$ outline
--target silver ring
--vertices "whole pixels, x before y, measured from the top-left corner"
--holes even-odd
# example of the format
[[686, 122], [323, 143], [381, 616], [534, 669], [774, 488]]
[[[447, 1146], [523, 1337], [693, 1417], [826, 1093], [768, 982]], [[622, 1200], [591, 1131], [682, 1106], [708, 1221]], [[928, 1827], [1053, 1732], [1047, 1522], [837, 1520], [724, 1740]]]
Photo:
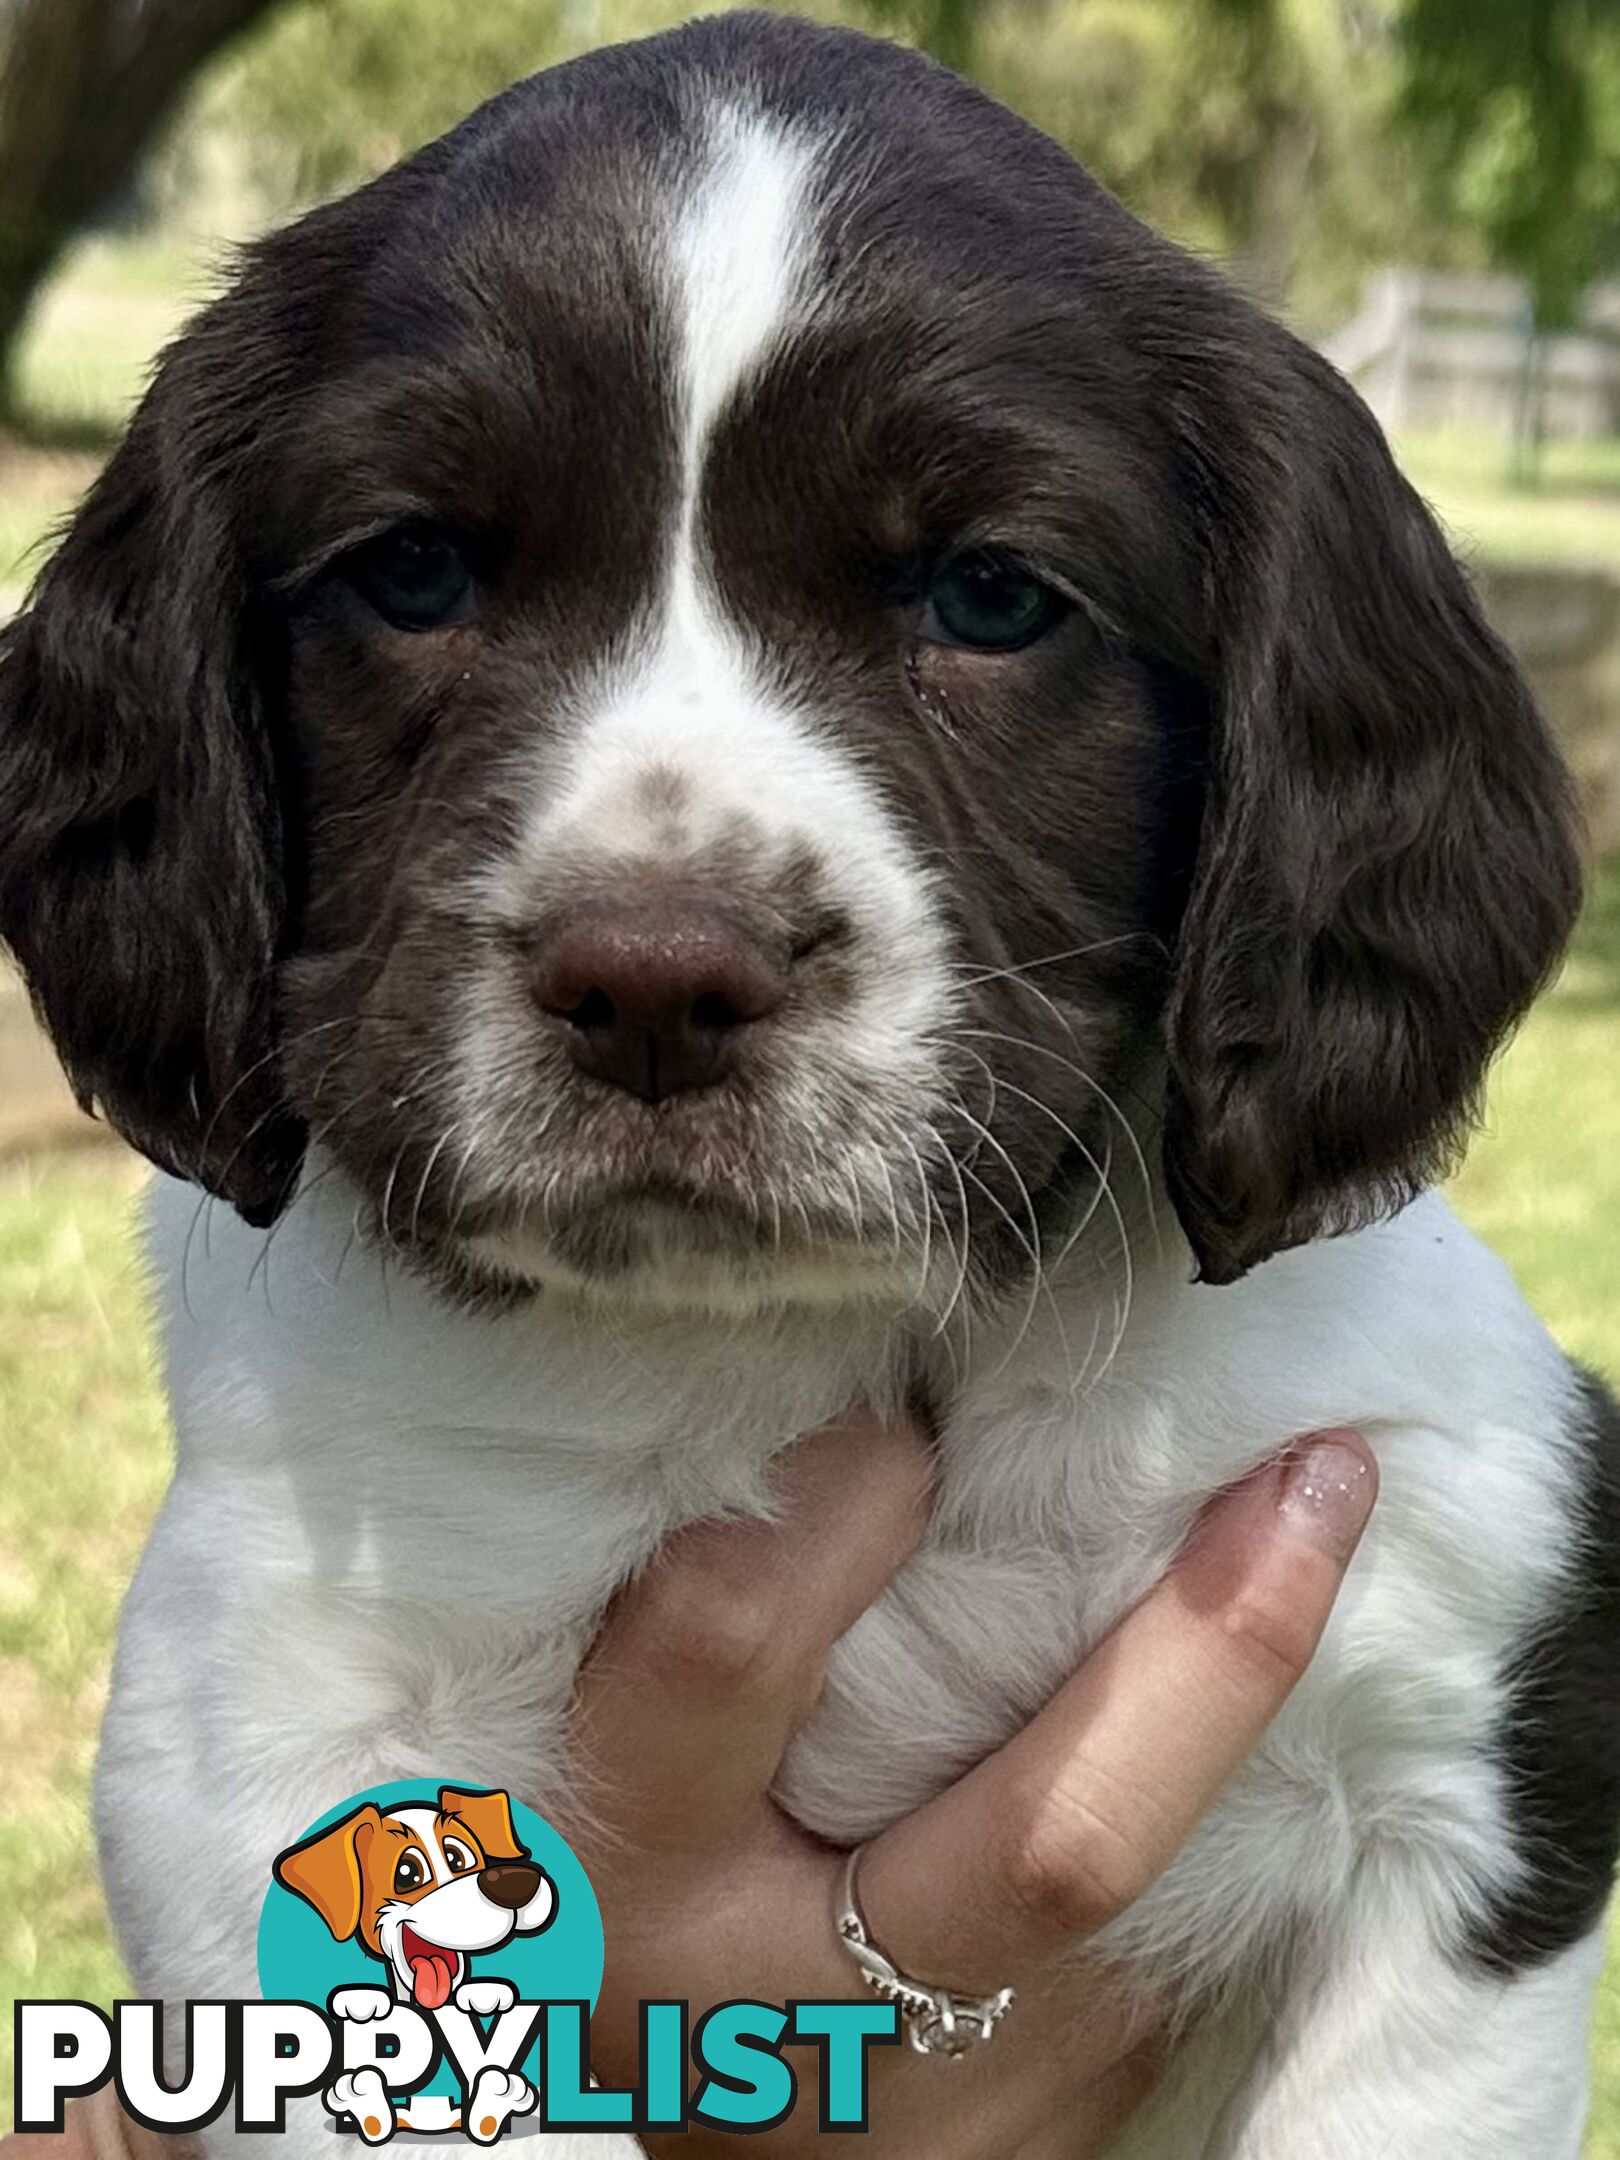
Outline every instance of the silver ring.
[[835, 1926], [840, 1941], [859, 1969], [864, 1983], [882, 1999], [897, 2003], [911, 2045], [917, 2053], [958, 2059], [989, 2039], [1016, 1997], [1010, 1986], [980, 1998], [904, 1976], [873, 1938], [859, 1903], [856, 1879], [864, 1845], [849, 1853], [835, 1905]]

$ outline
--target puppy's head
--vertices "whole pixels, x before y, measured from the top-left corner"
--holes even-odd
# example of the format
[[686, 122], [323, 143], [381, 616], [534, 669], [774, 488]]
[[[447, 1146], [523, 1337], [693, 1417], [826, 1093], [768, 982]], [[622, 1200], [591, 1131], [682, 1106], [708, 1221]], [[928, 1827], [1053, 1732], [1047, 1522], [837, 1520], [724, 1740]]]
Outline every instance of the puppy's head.
[[869, 1294], [930, 1304], [1018, 1272], [1118, 1205], [1142, 1146], [1210, 1280], [1396, 1205], [1448, 1162], [1492, 1051], [1559, 951], [1578, 893], [1565, 777], [1517, 674], [1359, 401], [1321, 361], [1124, 213], [1048, 141], [925, 61], [856, 37], [745, 15], [596, 56], [521, 86], [385, 179], [263, 244], [179, 344], [7, 642], [0, 678], [0, 918], [80, 1090], [149, 1153], [267, 1222], [288, 1204], [312, 1139], [369, 1195], [381, 1231], [453, 1278], [703, 1300]]
[[506, 1793], [440, 1789], [437, 1808], [405, 1803], [383, 1811], [371, 1802], [279, 1855], [273, 1866], [274, 1880], [313, 1907], [337, 1941], [355, 1940], [391, 1970], [401, 1994], [426, 2009], [440, 2008], [467, 1974], [468, 1956], [503, 1945], [516, 1933], [539, 1933], [555, 1914], [553, 1885], [518, 1840]]

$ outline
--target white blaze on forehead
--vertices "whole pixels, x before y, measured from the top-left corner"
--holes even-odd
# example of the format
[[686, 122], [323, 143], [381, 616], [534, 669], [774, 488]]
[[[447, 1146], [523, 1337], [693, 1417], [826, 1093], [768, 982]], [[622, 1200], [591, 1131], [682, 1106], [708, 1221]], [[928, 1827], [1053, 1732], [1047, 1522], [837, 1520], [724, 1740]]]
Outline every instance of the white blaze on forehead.
[[661, 590], [652, 596], [640, 648], [582, 682], [547, 761], [527, 836], [529, 859], [542, 866], [559, 842], [596, 853], [604, 866], [702, 857], [719, 842], [746, 834], [777, 864], [802, 843], [824, 867], [828, 898], [849, 908], [861, 925], [902, 931], [928, 912], [923, 881], [864, 772], [836, 739], [836, 717], [797, 710], [768, 682], [756, 636], [728, 616], [699, 542], [698, 515], [704, 468], [717, 424], [811, 311], [816, 296], [808, 273], [816, 216], [815, 173], [832, 146], [743, 106], [725, 105], [705, 120], [699, 164], [684, 199], [670, 201], [656, 271], [670, 314], [675, 378], [668, 391], [678, 419], [682, 463]]
[[811, 186], [817, 155], [812, 145], [758, 114], [728, 106], [715, 115], [706, 133], [706, 162], [693, 197], [681, 214], [667, 268], [680, 362], [684, 489], [688, 517], [695, 503], [704, 454], [715, 423], [791, 324], [801, 295], [812, 213]]

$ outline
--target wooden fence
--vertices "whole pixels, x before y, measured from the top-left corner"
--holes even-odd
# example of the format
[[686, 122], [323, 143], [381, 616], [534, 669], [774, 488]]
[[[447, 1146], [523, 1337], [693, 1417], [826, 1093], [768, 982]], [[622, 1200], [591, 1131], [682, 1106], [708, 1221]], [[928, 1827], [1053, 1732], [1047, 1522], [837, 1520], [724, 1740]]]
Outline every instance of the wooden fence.
[[1566, 332], [1536, 334], [1527, 289], [1510, 277], [1385, 269], [1369, 280], [1361, 310], [1343, 329], [1323, 341], [1323, 351], [1354, 381], [1385, 427], [1394, 433], [1460, 426], [1509, 438], [1587, 438], [1620, 432], [1620, 285], [1594, 286], [1584, 301], [1578, 327]]

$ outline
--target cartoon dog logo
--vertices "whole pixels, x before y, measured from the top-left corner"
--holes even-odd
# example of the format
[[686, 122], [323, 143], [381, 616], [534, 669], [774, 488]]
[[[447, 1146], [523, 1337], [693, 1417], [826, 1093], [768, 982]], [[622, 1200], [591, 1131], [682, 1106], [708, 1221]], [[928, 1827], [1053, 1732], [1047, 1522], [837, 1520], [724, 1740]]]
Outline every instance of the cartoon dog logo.
[[[370, 1802], [278, 1855], [273, 1865], [274, 1880], [314, 1908], [337, 1941], [354, 1940], [386, 1968], [391, 1986], [340, 1988], [330, 2000], [334, 2015], [362, 2022], [387, 2015], [397, 2001], [431, 2013], [448, 2003], [475, 2016], [493, 2016], [514, 2005], [517, 1991], [504, 1979], [474, 1980], [469, 1960], [548, 1927], [556, 1912], [555, 1886], [518, 1839], [508, 1794], [441, 1787], [436, 1808], [413, 1800], [383, 1807]], [[324, 2097], [333, 2114], [351, 2116], [367, 2143], [381, 2143], [398, 2128], [435, 2132], [461, 2127], [444, 2096], [422, 2095], [396, 2109], [377, 2070], [341, 2076]], [[481, 2073], [468, 2103], [468, 2134], [488, 2143], [511, 2116], [534, 2104], [534, 2091], [520, 2074], [489, 2068]]]

